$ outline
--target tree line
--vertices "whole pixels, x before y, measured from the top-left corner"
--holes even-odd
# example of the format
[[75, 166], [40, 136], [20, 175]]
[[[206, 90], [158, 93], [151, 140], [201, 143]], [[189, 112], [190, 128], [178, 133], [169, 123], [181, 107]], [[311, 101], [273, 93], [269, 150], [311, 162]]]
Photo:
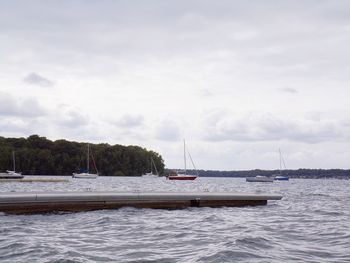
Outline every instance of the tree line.
[[[12, 152], [15, 152], [16, 170], [27, 175], [70, 175], [74, 172], [80, 172], [87, 168], [87, 143], [81, 143], [62, 139], [54, 141], [48, 139], [37, 135], [32, 135], [27, 138], [10, 138], [0, 137], [0, 172], [13, 169]], [[150, 171], [152, 158], [160, 175], [164, 173], [164, 161], [159, 153], [137, 146], [111, 145], [104, 143], [98, 144], [90, 144], [90, 148], [93, 158], [90, 163], [91, 167], [90, 172], [96, 172], [93, 168], [94, 161], [100, 175], [107, 176], [139, 176]]]
[[[350, 170], [344, 169], [298, 169], [294, 170], [288, 169], [290, 170], [282, 170], [282, 174], [290, 177], [291, 178], [307, 178], [311, 179], [326, 178], [350, 179]], [[201, 177], [235, 177], [240, 178], [253, 177], [258, 175], [269, 176], [280, 174], [280, 170], [266, 170], [254, 169], [256, 170], [232, 171], [207, 170], [199, 170], [197, 171]], [[187, 170], [187, 173], [194, 175], [196, 174], [196, 170]], [[170, 170], [166, 170], [165, 173], [171, 172]]]

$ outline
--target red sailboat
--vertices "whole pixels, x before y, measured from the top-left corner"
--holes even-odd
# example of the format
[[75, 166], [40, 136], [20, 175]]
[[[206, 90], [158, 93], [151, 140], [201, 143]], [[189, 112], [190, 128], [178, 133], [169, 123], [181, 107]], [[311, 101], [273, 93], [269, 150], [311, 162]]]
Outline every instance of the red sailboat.
[[198, 177], [196, 176], [189, 175], [183, 174], [179, 174], [175, 175], [172, 175], [168, 176], [168, 179], [171, 180], [194, 180]]
[[[166, 178], [170, 180], [195, 180], [198, 176], [198, 174], [196, 169], [195, 169], [197, 174], [197, 175], [187, 175], [186, 172], [186, 150], [185, 139], [184, 142], [184, 167], [185, 165], [184, 173], [178, 173], [175, 175], [170, 175]], [[195, 168], [195, 166], [193, 162], [192, 158], [189, 152], [188, 153], [188, 154], [192, 163], [193, 167]]]

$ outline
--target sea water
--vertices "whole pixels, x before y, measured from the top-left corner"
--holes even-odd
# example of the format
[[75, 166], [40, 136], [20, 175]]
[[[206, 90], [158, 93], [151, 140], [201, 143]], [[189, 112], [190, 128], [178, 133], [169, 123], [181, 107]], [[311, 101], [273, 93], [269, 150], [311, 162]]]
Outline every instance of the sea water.
[[248, 207], [192, 208], [179, 210], [136, 209], [128, 207], [116, 210], [107, 210], [73, 213], [56, 213], [29, 215], [10, 215], [0, 214], [0, 262], [227, 262], [350, 262], [350, 180], [320, 179], [294, 179], [271, 183], [247, 183], [244, 179], [228, 178], [199, 178], [194, 181], [168, 181], [163, 178], [117, 177], [100, 177], [95, 180], [74, 179], [66, 177], [51, 177], [55, 178], [67, 178], [70, 182], [60, 183], [0, 183], [0, 192], [61, 191], [184, 191], [235, 192], [279, 194], [284, 195], [281, 201], [269, 201], [267, 206]]

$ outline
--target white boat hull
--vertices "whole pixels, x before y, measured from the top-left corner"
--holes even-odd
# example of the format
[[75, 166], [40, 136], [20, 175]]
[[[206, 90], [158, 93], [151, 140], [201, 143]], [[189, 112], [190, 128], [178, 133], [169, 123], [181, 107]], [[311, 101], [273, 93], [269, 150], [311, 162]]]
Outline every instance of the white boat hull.
[[260, 176], [256, 176], [258, 177], [248, 177], [246, 178], [246, 182], [273, 182], [274, 180], [274, 178], [270, 177]]
[[142, 177], [145, 178], [155, 178], [160, 177], [158, 175], [151, 173], [145, 173], [147, 174], [143, 174]]
[[73, 178], [82, 179], [96, 179], [98, 176], [98, 174], [81, 173], [80, 173], [73, 173], [73, 177], [72, 175]]
[[20, 179], [24, 178], [24, 175], [20, 174], [22, 173], [17, 173], [13, 171], [8, 171], [5, 173], [0, 173], [0, 179]]

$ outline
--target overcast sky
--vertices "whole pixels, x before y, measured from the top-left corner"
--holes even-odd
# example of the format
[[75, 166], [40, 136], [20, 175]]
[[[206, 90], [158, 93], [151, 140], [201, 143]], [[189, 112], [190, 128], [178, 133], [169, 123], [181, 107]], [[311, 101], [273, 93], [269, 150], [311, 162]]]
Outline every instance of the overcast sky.
[[278, 149], [281, 148], [287, 168], [350, 168], [350, 1], [333, 0], [279, 1], [206, 1], [202, 0], [166, 1], [91, 1], [25, 1], [0, 1], [0, 137], [26, 137], [34, 133], [54, 140], [62, 138], [84, 142], [137, 145], [160, 152], [168, 168], [183, 167], [182, 142], [184, 137], [197, 168], [225, 170], [256, 169], [277, 169], [279, 165]]

